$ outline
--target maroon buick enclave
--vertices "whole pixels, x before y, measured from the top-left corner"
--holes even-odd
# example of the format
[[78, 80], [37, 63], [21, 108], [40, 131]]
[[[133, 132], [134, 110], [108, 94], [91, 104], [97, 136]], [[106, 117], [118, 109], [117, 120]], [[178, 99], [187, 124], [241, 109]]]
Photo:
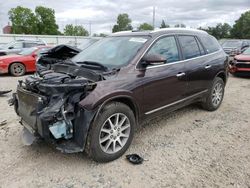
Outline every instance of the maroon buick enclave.
[[187, 29], [163, 29], [149, 32], [122, 32], [114, 34], [95, 43], [71, 59], [56, 61], [47, 58], [47, 63], [51, 63], [51, 70], [39, 71], [34, 75], [28, 77], [23, 81], [19, 81], [17, 91], [9, 103], [14, 104], [16, 112], [21, 119], [20, 123], [24, 126], [24, 138], [28, 137], [32, 142], [36, 138], [40, 138], [55, 145], [58, 150], [69, 153], [86, 151], [95, 161], [106, 162], [119, 158], [125, 152], [131, 143], [135, 130], [143, 121], [177, 109], [196, 102], [201, 103], [204, 109], [211, 111], [218, 109], [223, 99], [225, 85], [227, 80], [228, 58], [215, 38], [203, 31]]

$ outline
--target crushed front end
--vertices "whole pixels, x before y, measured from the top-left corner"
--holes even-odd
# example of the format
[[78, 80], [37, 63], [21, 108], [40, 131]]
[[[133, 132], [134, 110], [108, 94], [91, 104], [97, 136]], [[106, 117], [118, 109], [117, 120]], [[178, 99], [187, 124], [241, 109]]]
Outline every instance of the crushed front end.
[[96, 85], [96, 81], [101, 80], [101, 76], [93, 72], [73, 66], [65, 65], [57, 65], [53, 71], [47, 71], [27, 77], [24, 81], [19, 81], [17, 88], [17, 92], [13, 94], [13, 98], [10, 103], [14, 105], [17, 115], [20, 116], [20, 122], [28, 132], [38, 138], [41, 138], [51, 143], [55, 144], [57, 149], [69, 153], [84, 151], [85, 142], [89, 125], [95, 113], [84, 110], [79, 104], [80, 101], [86, 97], [86, 95], [94, 89]]

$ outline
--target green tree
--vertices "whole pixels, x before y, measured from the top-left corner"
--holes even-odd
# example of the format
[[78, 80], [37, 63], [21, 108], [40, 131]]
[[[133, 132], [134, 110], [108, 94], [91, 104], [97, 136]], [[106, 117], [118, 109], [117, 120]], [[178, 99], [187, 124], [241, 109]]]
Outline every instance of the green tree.
[[160, 27], [161, 28], [169, 28], [170, 26], [168, 24], [167, 25], [163, 19]]
[[94, 33], [93, 36], [94, 37], [105, 37], [109, 35], [102, 33], [98, 34]]
[[235, 21], [235, 25], [234, 23], [231, 33], [231, 34], [233, 38], [246, 39], [250, 39], [250, 10], [242, 14], [241, 15], [239, 19]]
[[221, 24], [223, 23], [218, 23], [215, 27], [201, 28], [201, 27], [197, 29], [199, 29], [203, 30], [207, 32], [211, 35], [212, 35], [216, 38], [219, 39], [226, 38], [230, 38], [230, 35], [232, 27], [227, 23]]
[[124, 13], [123, 14], [119, 14], [117, 18], [117, 24], [113, 26], [112, 32], [114, 33], [115, 32], [124, 31], [131, 30], [133, 29], [131, 25], [131, 21], [132, 23], [131, 19], [130, 19], [128, 14]]
[[38, 21], [37, 23], [38, 33], [44, 35], [44, 34], [51, 35], [55, 35], [59, 34], [58, 28], [58, 24], [57, 26], [55, 16], [55, 11], [53, 9], [44, 7], [42, 6], [37, 6], [35, 9], [35, 14]]
[[184, 24], [177, 24], [173, 27], [178, 28], [186, 28], [186, 25]]
[[73, 36], [89, 36], [89, 34], [87, 30], [82, 26], [78, 25], [74, 26], [71, 24], [69, 24], [65, 26], [64, 31], [64, 35]]
[[13, 8], [8, 12], [9, 18], [12, 23], [12, 33], [19, 34], [37, 34], [38, 31], [37, 24], [38, 21], [31, 9], [22, 7], [20, 6], [15, 7], [17, 8]]
[[153, 26], [147, 23], [144, 23], [139, 26], [139, 30], [154, 30]]

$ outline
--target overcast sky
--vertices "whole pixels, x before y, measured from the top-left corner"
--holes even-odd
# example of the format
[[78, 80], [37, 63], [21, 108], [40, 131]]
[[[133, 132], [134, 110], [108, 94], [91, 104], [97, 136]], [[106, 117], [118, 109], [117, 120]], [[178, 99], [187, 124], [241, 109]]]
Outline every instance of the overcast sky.
[[178, 23], [183, 23], [189, 27], [196, 28], [200, 26], [213, 26], [220, 22], [226, 22], [233, 24], [236, 19], [238, 19], [241, 14], [247, 10], [250, 10], [250, 0], [9, 0], [11, 1], [0, 0], [0, 26], [1, 28], [8, 23], [8, 10], [17, 6], [22, 6], [30, 8], [34, 10], [36, 6], [41, 5], [55, 9], [57, 22], [61, 30], [65, 25], [70, 23], [75, 24], [80, 24], [89, 30], [89, 22], [92, 22], [92, 33], [98, 33], [102, 32], [107, 33], [111, 32], [111, 28], [116, 22], [117, 15], [120, 13], [128, 13], [133, 22], [131, 23], [136, 28], [140, 23], [147, 22], [152, 24], [153, 6], [156, 6], [156, 26], [159, 26], [163, 18], [168, 25], [174, 25]]

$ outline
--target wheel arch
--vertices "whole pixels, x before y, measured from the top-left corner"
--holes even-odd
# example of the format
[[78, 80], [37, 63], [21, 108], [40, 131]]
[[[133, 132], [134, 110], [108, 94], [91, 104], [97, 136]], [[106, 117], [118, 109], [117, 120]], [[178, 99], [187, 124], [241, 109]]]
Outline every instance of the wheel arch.
[[26, 69], [27, 69], [24, 63], [20, 61], [15, 61], [11, 62], [8, 66], [8, 73], [10, 73], [10, 69], [11, 65], [15, 63], [19, 63], [23, 65], [25, 68], [25, 71], [28, 71]]
[[138, 124], [139, 118], [139, 108], [138, 106], [132, 97], [123, 95], [118, 95], [120, 96], [115, 96], [104, 101], [99, 107], [96, 113], [96, 116], [103, 108], [103, 107], [109, 103], [115, 102], [119, 102], [124, 104], [128, 106], [132, 111], [134, 114], [136, 121], [137, 125]]
[[227, 80], [227, 76], [225, 72], [223, 71], [221, 71], [217, 73], [215, 77], [217, 77], [221, 78], [224, 82], [226, 85]]

